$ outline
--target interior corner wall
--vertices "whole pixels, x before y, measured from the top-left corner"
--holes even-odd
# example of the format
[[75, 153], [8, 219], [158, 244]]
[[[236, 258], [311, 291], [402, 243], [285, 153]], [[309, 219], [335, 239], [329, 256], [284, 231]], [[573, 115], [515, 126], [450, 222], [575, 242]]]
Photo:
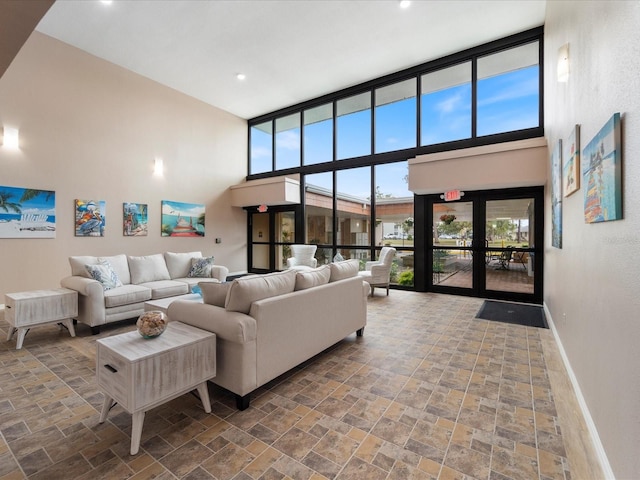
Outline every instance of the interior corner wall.
[[[623, 195], [623, 220], [586, 225], [584, 218], [584, 181], [579, 191], [563, 199], [562, 249], [551, 248], [551, 215], [550, 192], [545, 195], [545, 266], [544, 299], [614, 475], [618, 478], [637, 478], [640, 473], [640, 409], [637, 404], [640, 397], [640, 354], [640, 254], [640, 85], [640, 1], [548, 1], [546, 8], [545, 35], [545, 130], [550, 152], [558, 140], [566, 140], [575, 124], [581, 124], [580, 144], [583, 149], [615, 112], [620, 112], [622, 121]], [[558, 83], [556, 73], [558, 49], [569, 42], [570, 76], [567, 83]]]
[[[20, 128], [20, 151], [12, 151], [0, 146], [0, 185], [56, 191], [56, 239], [0, 239], [0, 304], [6, 293], [28, 290], [59, 287], [60, 279], [70, 274], [68, 257], [74, 255], [109, 255], [121, 253], [143, 255], [166, 252], [201, 251], [235, 272], [246, 271], [246, 214], [241, 208], [231, 207], [229, 187], [242, 181], [247, 173], [247, 121], [34, 31], [0, 80], [0, 124]], [[161, 200], [205, 204], [205, 236], [197, 238], [161, 237]], [[106, 200], [106, 232], [104, 237], [74, 237], [74, 199]], [[123, 236], [123, 202], [148, 204], [148, 236]], [[164, 177], [153, 177], [153, 163], [156, 156], [164, 160]], [[223, 240], [219, 245], [215, 243], [216, 236]]]

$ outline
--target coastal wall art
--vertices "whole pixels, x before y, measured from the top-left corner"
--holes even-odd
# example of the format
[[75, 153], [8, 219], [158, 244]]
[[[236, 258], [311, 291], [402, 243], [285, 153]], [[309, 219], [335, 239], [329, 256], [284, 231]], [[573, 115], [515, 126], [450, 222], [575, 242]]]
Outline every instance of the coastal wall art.
[[552, 224], [552, 246], [558, 248], [562, 248], [562, 141], [558, 140], [551, 156], [551, 178]]
[[580, 155], [579, 136], [580, 126], [576, 124], [568, 138], [564, 144], [563, 160], [562, 177], [564, 197], [567, 197], [576, 192], [580, 187]]
[[105, 235], [106, 215], [106, 201], [85, 200], [75, 199], [75, 236], [84, 237], [102, 237]]
[[0, 238], [55, 238], [56, 234], [55, 191], [4, 186], [0, 186]]
[[162, 205], [161, 236], [166, 237], [201, 237], [205, 235], [205, 205], [201, 204], [186, 203], [163, 200]]
[[581, 160], [584, 197], [584, 214], [586, 223], [595, 223], [623, 219], [622, 192], [622, 160], [620, 114], [616, 112], [587, 145], [583, 150]]
[[148, 236], [148, 204], [132, 203], [123, 203], [123, 236]]

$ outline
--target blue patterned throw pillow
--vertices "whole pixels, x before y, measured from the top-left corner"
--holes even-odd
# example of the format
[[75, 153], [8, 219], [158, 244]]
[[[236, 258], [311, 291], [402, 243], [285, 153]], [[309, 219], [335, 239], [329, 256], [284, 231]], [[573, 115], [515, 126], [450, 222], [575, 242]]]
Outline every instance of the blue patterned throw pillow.
[[91, 277], [102, 284], [104, 291], [123, 286], [117, 274], [113, 269], [109, 262], [104, 261], [94, 265], [85, 265], [85, 267]]
[[214, 263], [214, 257], [205, 257], [201, 258], [192, 258], [192, 266], [187, 276], [191, 278], [207, 278], [211, 277], [212, 267]]

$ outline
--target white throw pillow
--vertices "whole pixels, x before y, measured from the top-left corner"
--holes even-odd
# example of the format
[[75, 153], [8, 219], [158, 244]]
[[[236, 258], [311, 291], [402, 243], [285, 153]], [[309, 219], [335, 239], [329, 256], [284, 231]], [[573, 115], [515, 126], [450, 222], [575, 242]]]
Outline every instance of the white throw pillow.
[[164, 257], [171, 279], [182, 278], [187, 277], [192, 265], [192, 259], [202, 257], [202, 253], [198, 251], [182, 253], [165, 252]]
[[141, 256], [129, 256], [128, 260], [132, 284], [138, 284], [155, 281], [164, 280], [169, 280], [170, 276], [164, 258], [162, 254], [153, 254], [155, 255]]
[[315, 269], [304, 271], [297, 271], [296, 275], [295, 290], [303, 290], [325, 284], [329, 282], [331, 274], [331, 270], [328, 264]]
[[259, 275], [248, 277], [243, 277], [233, 280], [229, 289], [226, 301], [225, 308], [228, 311], [235, 311], [248, 314], [251, 308], [251, 304], [255, 301], [270, 297], [293, 292], [295, 287], [296, 275], [296, 271], [291, 270], [263, 275]]
[[358, 275], [359, 267], [359, 261], [356, 259], [349, 259], [351, 260], [346, 260], [329, 264], [331, 271], [330, 282], [332, 282], [344, 279], [353, 277]]

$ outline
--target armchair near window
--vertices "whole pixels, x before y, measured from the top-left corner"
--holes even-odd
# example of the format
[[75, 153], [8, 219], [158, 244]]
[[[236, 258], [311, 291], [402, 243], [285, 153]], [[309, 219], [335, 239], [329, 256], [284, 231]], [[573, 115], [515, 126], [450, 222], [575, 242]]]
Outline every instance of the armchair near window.
[[293, 256], [287, 259], [287, 268], [301, 270], [317, 267], [317, 259], [314, 257], [317, 247], [316, 245], [305, 245], [293, 244], [291, 247], [291, 251]]
[[369, 283], [371, 287], [371, 294], [373, 297], [374, 287], [386, 287], [387, 291], [387, 295], [389, 295], [389, 288], [391, 268], [394, 257], [396, 253], [396, 249], [392, 247], [383, 247], [380, 252], [378, 261], [372, 261], [366, 262], [365, 271], [358, 272], [358, 275], [362, 277], [362, 279]]

